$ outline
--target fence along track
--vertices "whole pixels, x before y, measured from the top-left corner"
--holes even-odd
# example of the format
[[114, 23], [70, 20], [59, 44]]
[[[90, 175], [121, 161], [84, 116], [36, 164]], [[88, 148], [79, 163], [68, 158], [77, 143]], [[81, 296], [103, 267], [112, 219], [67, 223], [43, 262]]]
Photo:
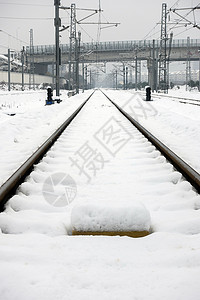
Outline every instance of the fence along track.
[[102, 91], [101, 91], [114, 106], [132, 123], [149, 141], [159, 150], [174, 167], [186, 178], [186, 180], [190, 182], [192, 186], [196, 189], [199, 194], [200, 192], [200, 174], [197, 172], [191, 167], [172, 151], [141, 125], [135, 120], [127, 113], [115, 103]]
[[38, 163], [43, 157], [59, 137], [66, 128], [77, 115], [94, 93], [96, 91], [93, 91], [89, 97], [83, 102], [67, 120], [48, 138], [33, 154], [32, 156], [27, 159], [7, 181], [0, 187], [0, 211], [3, 211], [4, 207], [5, 204], [12, 195], [14, 195], [15, 191], [24, 180], [31, 172], [33, 168], [34, 164]]

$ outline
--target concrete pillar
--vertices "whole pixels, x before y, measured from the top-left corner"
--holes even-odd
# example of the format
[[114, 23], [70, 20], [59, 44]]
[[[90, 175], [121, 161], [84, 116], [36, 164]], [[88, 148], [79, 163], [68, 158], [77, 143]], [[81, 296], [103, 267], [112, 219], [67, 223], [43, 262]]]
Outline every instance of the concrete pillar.
[[45, 75], [47, 74], [48, 66], [49, 65], [45, 64], [39, 63], [40, 64], [35, 63], [34, 65], [35, 69], [34, 72], [36, 73], [34, 74]]

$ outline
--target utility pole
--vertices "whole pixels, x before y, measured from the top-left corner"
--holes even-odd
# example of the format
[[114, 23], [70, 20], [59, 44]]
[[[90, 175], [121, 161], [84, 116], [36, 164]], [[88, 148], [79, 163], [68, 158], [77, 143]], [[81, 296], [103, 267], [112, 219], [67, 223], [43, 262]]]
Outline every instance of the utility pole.
[[10, 57], [10, 49], [8, 49], [8, 91], [10, 91], [10, 82], [11, 84], [10, 79], [11, 66]]
[[187, 37], [187, 55], [186, 70], [186, 90], [188, 90], [188, 86], [190, 81], [191, 81], [191, 71], [190, 56], [191, 56], [190, 49], [190, 37]]
[[22, 70], [22, 91], [24, 91], [24, 56], [25, 50], [24, 45], [21, 52], [21, 56]]
[[136, 50], [135, 65], [135, 88], [136, 92], [138, 88], [138, 65], [137, 52], [137, 48]]
[[125, 91], [125, 66], [123, 62], [123, 88]]
[[90, 68], [90, 90], [92, 87], [92, 70]]
[[130, 72], [130, 76], [131, 88], [133, 84], [133, 71], [132, 66], [131, 64]]
[[126, 67], [125, 74], [126, 75], [125, 78], [125, 83], [126, 89], [125, 87], [126, 91], [128, 87], [128, 67]]
[[140, 91], [141, 87], [140, 89], [141, 83], [141, 60], [138, 60], [138, 80], [139, 86], [138, 87]]
[[167, 17], [167, 4], [163, 2], [162, 7], [161, 26], [161, 37], [160, 41], [159, 68], [159, 88], [165, 92], [163, 93], [167, 93], [167, 69], [166, 58], [167, 56], [166, 52], [167, 34], [167, 27], [166, 23]]
[[75, 60], [76, 66], [76, 70], [75, 75], [76, 73], [76, 93], [79, 93], [79, 63], [80, 49], [81, 33], [79, 30], [78, 35], [78, 41], [76, 38], [76, 56]]
[[84, 73], [84, 61], [82, 64], [82, 92], [84, 92], [85, 88], [85, 79], [84, 76], [85, 78]]
[[199, 84], [198, 89], [200, 93], [200, 49], [198, 50], [199, 56]]
[[87, 64], [85, 67], [85, 88], [87, 91]]
[[116, 87], [116, 91], [118, 88], [118, 73], [116, 69], [115, 73], [116, 77], [115, 80], [116, 78], [116, 85], [115, 83]]
[[55, 61], [53, 61], [52, 64], [52, 82], [54, 86], [55, 84]]
[[[89, 18], [102, 11], [99, 5], [99, 9], [88, 9], [76, 8], [76, 4], [72, 2], [71, 7], [67, 7], [61, 6], [58, 8], [63, 9], [71, 9], [71, 21], [69, 26], [61, 26], [63, 27], [60, 31], [60, 32], [69, 28], [70, 28], [70, 38], [69, 59], [69, 67], [68, 71], [69, 89], [74, 88], [75, 81], [77, 85], [77, 70], [76, 57], [77, 49], [76, 49], [78, 45], [76, 35], [76, 24], [96, 25], [105, 25], [107, 26], [101, 28], [106, 28], [114, 26], [118, 26], [120, 23], [101, 22], [99, 18], [99, 23], [95, 22], [85, 22], [85, 20]], [[76, 10], [83, 10], [93, 12], [79, 20], [77, 20], [76, 15]], [[56, 2], [59, 0], [53, 0]], [[72, 68], [73, 66], [73, 70], [72, 72]], [[86, 70], [85, 67], [84, 70]], [[87, 82], [87, 77], [86, 80]], [[84, 86], [83, 89], [84, 91]]]
[[172, 46], [173, 32], [170, 33], [169, 46], [169, 50], [167, 60], [167, 88], [169, 88], [170, 84], [170, 68], [169, 66], [170, 62], [171, 48]]
[[158, 89], [158, 67], [159, 59], [158, 58], [159, 54], [157, 53], [159, 53], [159, 49], [157, 48], [155, 52], [156, 53], [155, 58], [155, 89], [157, 93]]
[[153, 78], [152, 87], [152, 92], [154, 92], [155, 88], [155, 40], [153, 40], [153, 53], [152, 57], [153, 55], [152, 60], [153, 58], [152, 65], [152, 80]]
[[35, 85], [34, 70], [34, 55], [33, 38], [33, 29], [30, 29], [30, 61], [29, 78], [29, 89], [33, 88], [34, 89], [35, 89]]
[[55, 12], [54, 24], [55, 28], [55, 45], [56, 51], [55, 55], [56, 67], [56, 97], [60, 98], [60, 72], [59, 67], [61, 62], [60, 57], [59, 39], [59, 28], [61, 25], [61, 20], [59, 17], [59, 12], [60, 0], [54, 0]]
[[[73, 90], [74, 82], [76, 77], [75, 72], [75, 65], [74, 63], [76, 55], [76, 48], [77, 44], [76, 35], [76, 5], [77, 4], [73, 3], [71, 5], [71, 16], [70, 33], [70, 41], [69, 58], [69, 82], [72, 83], [72, 88]], [[70, 85], [70, 90], [71, 88], [71, 83]], [[73, 68], [73, 73], [72, 71]]]

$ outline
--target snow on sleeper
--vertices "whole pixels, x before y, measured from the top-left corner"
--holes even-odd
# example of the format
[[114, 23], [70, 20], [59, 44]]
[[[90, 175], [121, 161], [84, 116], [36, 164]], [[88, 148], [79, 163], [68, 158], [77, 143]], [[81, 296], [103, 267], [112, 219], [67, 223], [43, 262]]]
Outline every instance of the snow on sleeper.
[[73, 235], [118, 235], [123, 236], [125, 235], [133, 237], [140, 237], [148, 235], [150, 232], [150, 226], [151, 220], [149, 211], [145, 207], [142, 203], [137, 201], [131, 202], [122, 201], [120, 202], [102, 202], [104, 201], [96, 202], [89, 202], [88, 201], [81, 203], [77, 204], [72, 210], [71, 216], [72, 232]]

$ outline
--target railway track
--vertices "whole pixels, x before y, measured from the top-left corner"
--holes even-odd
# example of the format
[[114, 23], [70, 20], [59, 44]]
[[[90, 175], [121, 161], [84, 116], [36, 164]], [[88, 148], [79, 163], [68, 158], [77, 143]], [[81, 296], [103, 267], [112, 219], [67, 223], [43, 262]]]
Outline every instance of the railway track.
[[172, 151], [158, 139], [147, 130], [135, 120], [127, 113], [115, 103], [104, 93], [104, 94], [126, 118], [144, 135], [161, 153], [165, 156], [167, 160], [171, 162], [174, 167], [198, 190], [196, 191], [200, 192], [200, 174], [198, 173], [191, 167]]
[[18, 187], [31, 172], [33, 169], [34, 165], [38, 163], [44, 156], [50, 148], [52, 146], [62, 133], [76, 116], [80, 111], [93, 94], [94, 92], [93, 92], [75, 111], [50, 137], [39, 147], [39, 149], [34, 152], [32, 156], [27, 159], [16, 171], [0, 188], [0, 211], [2, 211], [4, 206], [4, 205], [7, 201], [15, 192]]
[[[47, 176], [51, 177], [51, 173], [61, 173], [73, 166], [73, 174], [81, 175], [85, 178], [87, 182], [90, 182], [92, 176], [89, 175], [84, 168], [77, 165], [77, 161], [73, 156], [80, 154], [80, 150], [87, 146], [87, 150], [96, 154], [96, 162], [100, 164], [96, 169], [91, 167], [87, 169], [91, 171], [94, 178], [96, 177], [100, 169], [105, 169], [107, 161], [102, 154], [103, 151], [95, 152], [90, 145], [91, 139], [95, 140], [95, 146], [101, 147], [106, 153], [105, 156], [109, 157], [116, 157], [116, 163], [118, 152], [127, 144], [133, 140], [133, 145], [128, 147], [134, 152], [128, 155], [130, 159], [133, 159], [134, 163], [137, 164], [137, 157], [140, 162], [140, 156], [146, 155], [147, 165], [151, 162], [153, 171], [149, 171], [149, 179], [145, 176], [144, 185], [146, 180], [149, 181], [151, 177], [156, 178], [156, 173], [157, 167], [162, 167], [163, 161], [160, 157], [157, 150], [159, 150], [173, 166], [172, 169], [167, 162], [162, 172], [165, 173], [166, 169], [170, 168], [170, 174], [166, 175], [170, 182], [179, 182], [180, 176], [176, 174], [174, 180], [173, 167], [181, 173], [192, 185], [199, 194], [200, 190], [200, 175], [187, 164], [178, 157], [167, 147], [156, 138], [109, 98], [105, 93], [98, 91], [94, 91], [90, 96], [64, 123], [19, 169], [0, 187], [0, 202], [2, 211], [6, 202], [14, 195], [17, 188], [19, 193], [23, 193], [28, 197], [31, 192], [27, 191], [27, 185], [30, 186], [29, 180], [34, 181], [34, 184], [39, 184], [39, 188], [42, 194], [40, 178], [44, 181]], [[121, 129], [123, 138], [127, 139], [126, 143], [117, 150], [112, 147], [108, 149], [108, 143], [103, 146], [102, 133], [107, 131], [109, 125], [109, 129], [120, 125], [117, 130]], [[91, 123], [89, 117], [98, 111], [100, 116], [95, 119], [95, 123]], [[66, 161], [66, 152], [72, 156], [67, 162], [63, 163], [63, 156]], [[76, 145], [72, 147], [70, 151], [69, 140], [76, 141]], [[86, 132], [90, 132], [89, 140], [84, 136]], [[118, 169], [117, 172], [121, 175], [122, 171]], [[98, 97], [93, 98], [94, 92]], [[136, 154], [134, 151], [134, 144], [136, 148]], [[79, 183], [80, 177], [75, 181]], [[130, 176], [129, 183], [133, 180]], [[105, 97], [102, 101], [102, 97], [103, 93]], [[40, 175], [36, 174], [38, 169]], [[154, 171], [154, 163], [156, 167]], [[82, 137], [82, 142], [79, 141]], [[41, 195], [41, 198], [45, 196]]]
[[[193, 105], [200, 106], [200, 100], [189, 98], [180, 97], [163, 94], [152, 93], [152, 98], [160, 99], [163, 98], [167, 98], [173, 101], [174, 101], [185, 104], [189, 104]], [[143, 96], [144, 97], [145, 97], [145, 93], [144, 92], [140, 92]]]

